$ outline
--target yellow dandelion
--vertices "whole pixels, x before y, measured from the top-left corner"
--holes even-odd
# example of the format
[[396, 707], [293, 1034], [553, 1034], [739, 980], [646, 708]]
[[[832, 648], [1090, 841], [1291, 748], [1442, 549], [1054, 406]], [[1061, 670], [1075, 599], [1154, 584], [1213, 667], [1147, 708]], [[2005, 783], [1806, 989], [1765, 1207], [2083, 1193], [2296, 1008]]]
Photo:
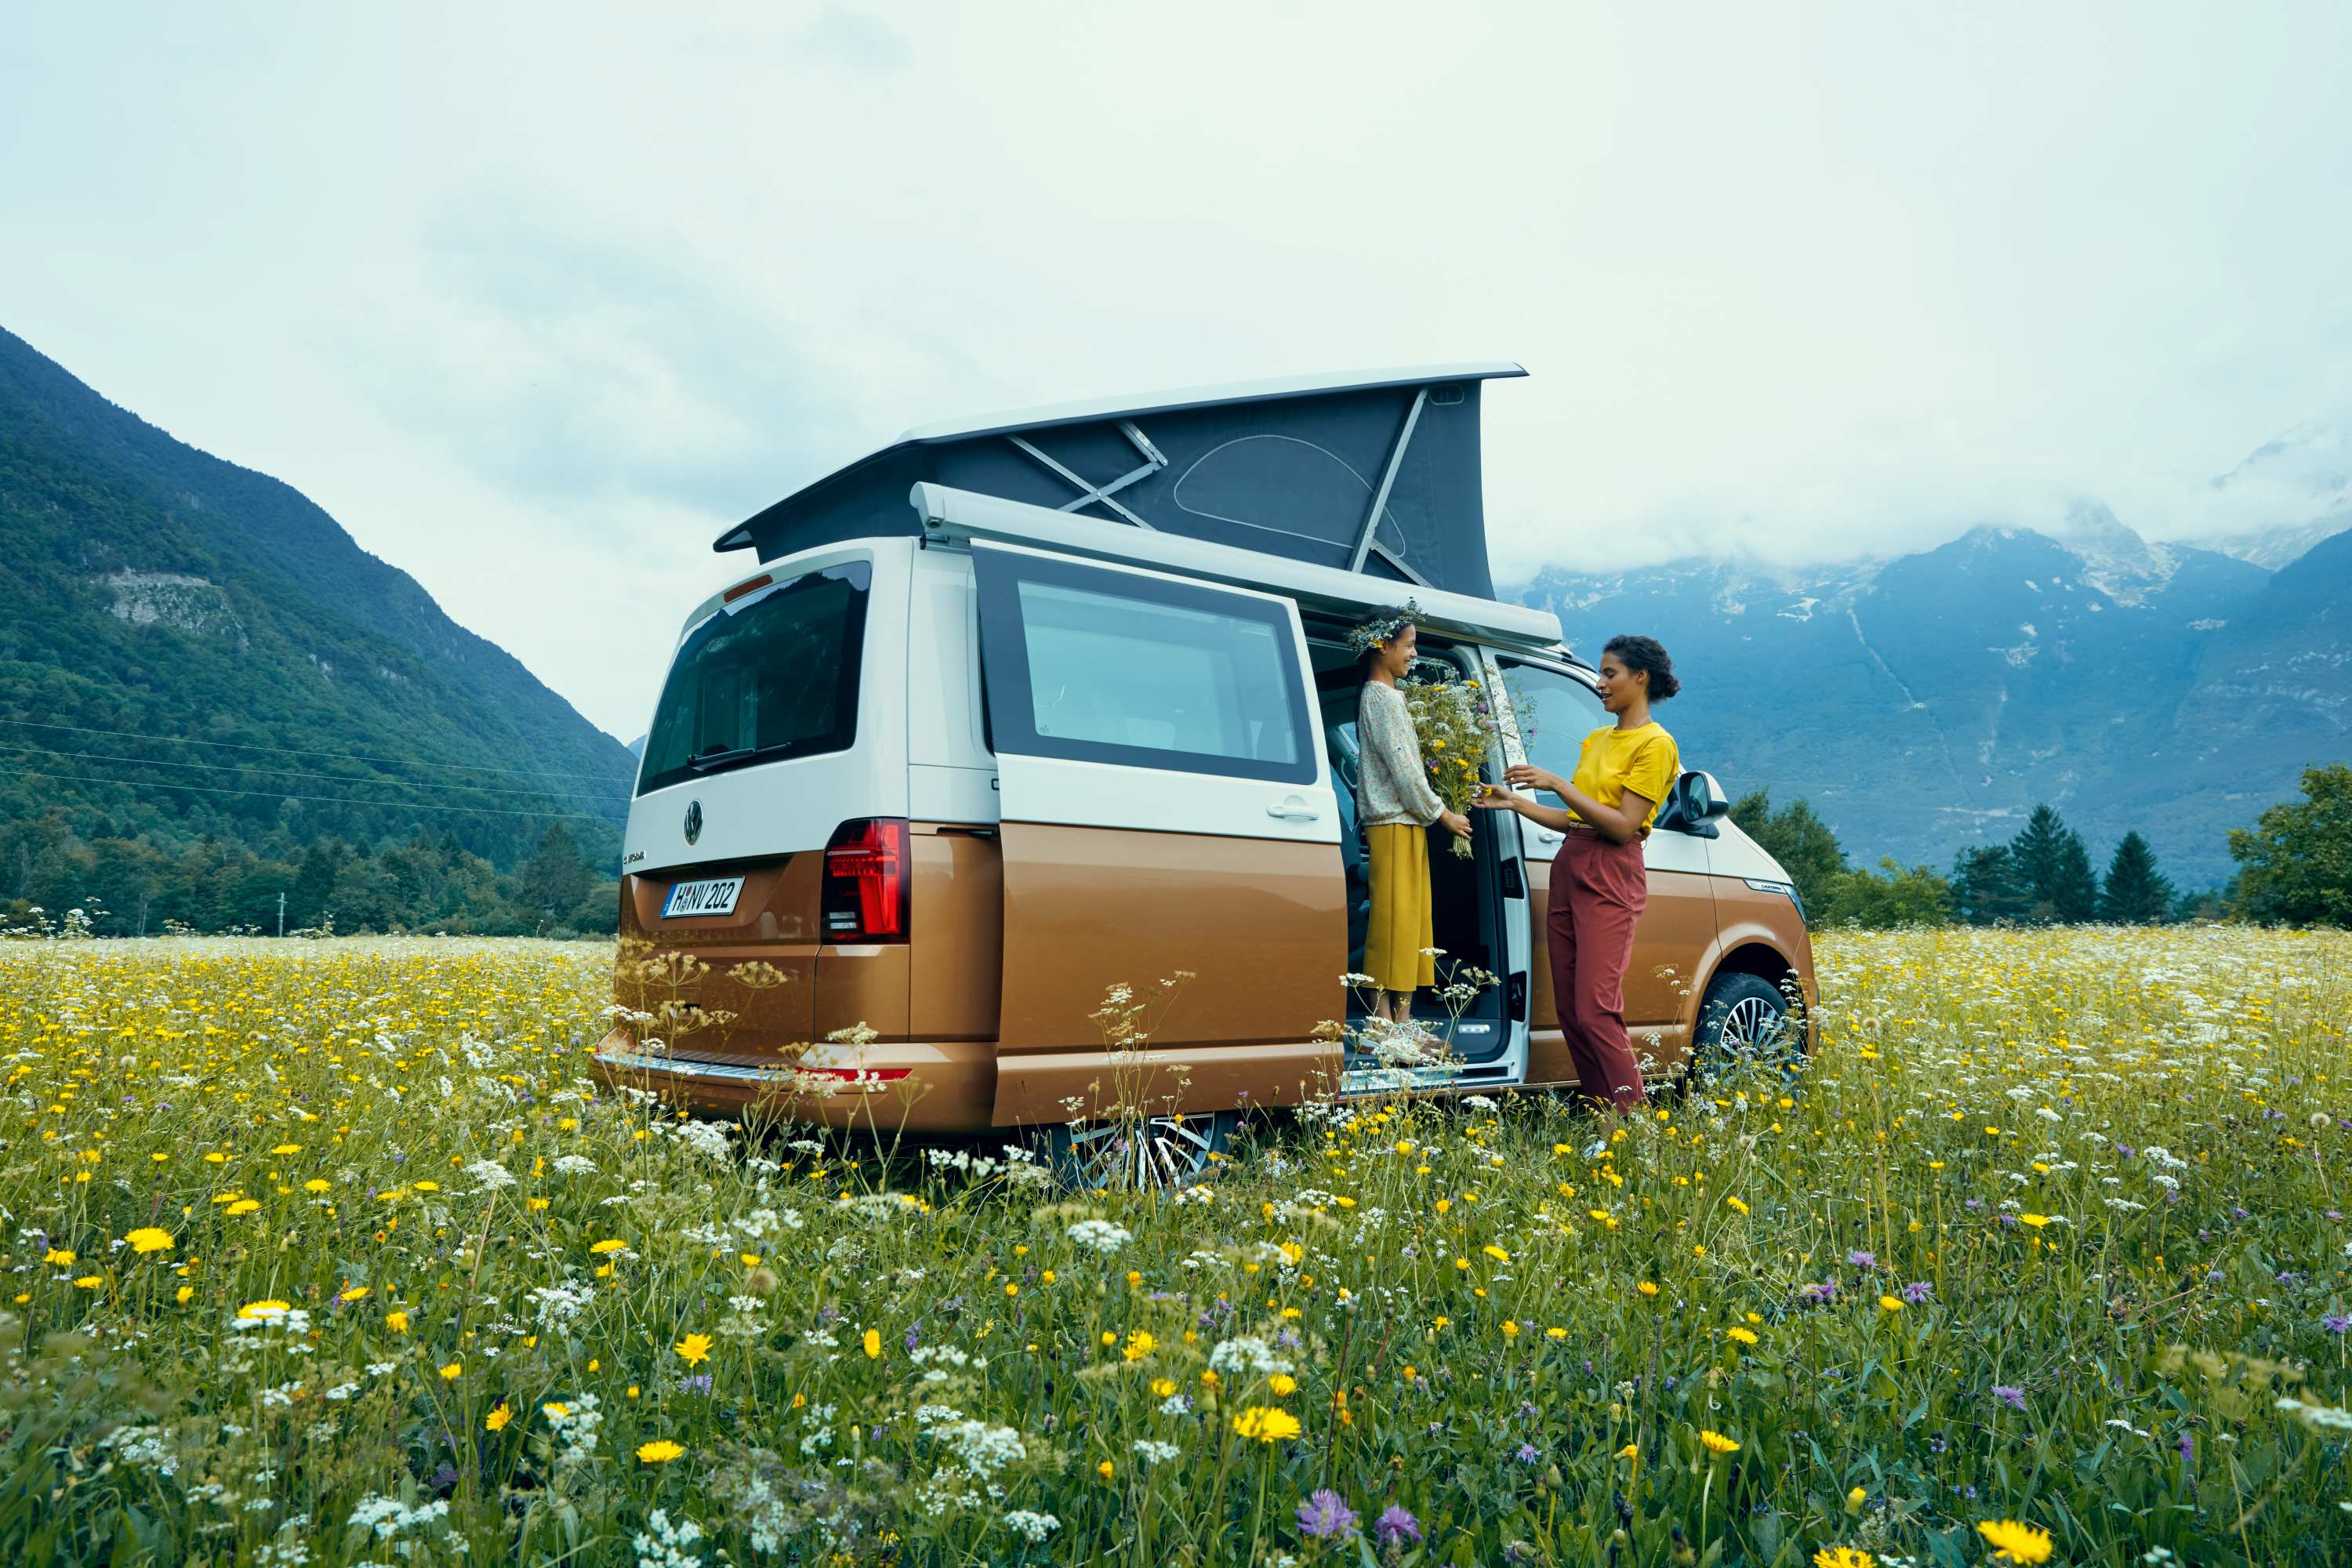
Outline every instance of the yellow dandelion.
[[1876, 1560], [1872, 1553], [1852, 1547], [1832, 1547], [1817, 1551], [1813, 1559], [1814, 1568], [1875, 1568]]
[[1157, 1347], [1156, 1338], [1150, 1331], [1138, 1330], [1129, 1335], [1122, 1348], [1122, 1353], [1127, 1362], [1135, 1362], [1149, 1356]]
[[1738, 1342], [1751, 1346], [1759, 1342], [1759, 1336], [1751, 1330], [1743, 1326], [1735, 1326], [1726, 1331], [1727, 1337]]
[[462, 1362], [454, 1361], [441, 1366], [438, 1370], [439, 1376], [446, 1381], [454, 1381], [462, 1375]]
[[47, 1265], [58, 1267], [68, 1267], [77, 1261], [77, 1254], [69, 1249], [51, 1248], [44, 1254], [42, 1261]]
[[1741, 1445], [1734, 1439], [1709, 1429], [1702, 1429], [1699, 1435], [1701, 1443], [1711, 1452], [1720, 1455], [1727, 1455], [1740, 1451]]
[[625, 1251], [628, 1245], [625, 1241], [611, 1238], [598, 1240], [588, 1248], [592, 1254], [605, 1255]]
[[1889, 1313], [1898, 1312], [1903, 1310], [1905, 1303], [1898, 1298], [1890, 1294], [1882, 1294], [1878, 1300], [1883, 1310]]
[[672, 1440], [657, 1439], [640, 1446], [636, 1450], [636, 1457], [643, 1462], [648, 1464], [661, 1464], [669, 1462], [682, 1457], [685, 1452], [683, 1447]]
[[2039, 1214], [2031, 1212], [2019, 1215], [2018, 1219], [2021, 1224], [2037, 1229], [2042, 1228], [2051, 1223], [2049, 1217]]
[[707, 1359], [713, 1342], [710, 1336], [701, 1333], [688, 1333], [674, 1347], [675, 1352], [689, 1365], [695, 1365]]
[[1268, 1444], [1299, 1436], [1303, 1428], [1297, 1419], [1287, 1412], [1277, 1407], [1251, 1406], [1233, 1417], [1232, 1426], [1237, 1435]]
[[290, 1303], [282, 1300], [266, 1299], [247, 1303], [239, 1308], [236, 1315], [238, 1319], [252, 1321], [270, 1321], [283, 1317], [291, 1310]]
[[1979, 1521], [1979, 1531], [1994, 1549], [1995, 1557], [2017, 1563], [2037, 1564], [2046, 1562], [2052, 1554], [2053, 1542], [2049, 1532], [2025, 1523], [2006, 1520]]
[[1298, 1386], [1297, 1379], [1286, 1373], [1275, 1373], [1268, 1379], [1269, 1391], [1280, 1397], [1295, 1393]]
[[159, 1227], [146, 1226], [133, 1229], [123, 1238], [140, 1256], [170, 1251], [174, 1247], [174, 1239], [170, 1232]]
[[502, 1401], [485, 1416], [485, 1426], [487, 1430], [495, 1433], [503, 1430], [512, 1418], [512, 1411], [509, 1405]]
[[386, 1313], [383, 1320], [387, 1327], [396, 1335], [408, 1332], [409, 1320], [407, 1313], [401, 1310], [394, 1310]]
[[870, 1359], [878, 1360], [881, 1354], [881, 1336], [877, 1329], [867, 1328], [862, 1337], [862, 1343], [865, 1353]]

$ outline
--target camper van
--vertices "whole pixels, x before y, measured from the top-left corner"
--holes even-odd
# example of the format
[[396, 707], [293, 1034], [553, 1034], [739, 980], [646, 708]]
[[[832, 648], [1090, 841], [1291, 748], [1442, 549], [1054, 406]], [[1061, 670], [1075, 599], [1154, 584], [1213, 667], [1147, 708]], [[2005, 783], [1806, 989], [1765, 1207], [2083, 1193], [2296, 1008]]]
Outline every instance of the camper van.
[[[1523, 759], [1568, 775], [1584, 733], [1609, 721], [1554, 615], [1496, 599], [1485, 548], [1478, 422], [1481, 391], [1518, 366], [1469, 364], [1226, 387], [1041, 410], [916, 431], [730, 529], [716, 546], [756, 554], [685, 618], [646, 742], [623, 851], [617, 1025], [597, 1050], [599, 1073], [714, 1115], [764, 1103], [783, 1117], [944, 1134], [1056, 1129], [1073, 1139], [1140, 1068], [1153, 1179], [1183, 1181], [1214, 1154], [1244, 1112], [1396, 1084], [1333, 1026], [1361, 1016], [1341, 977], [1360, 967], [1370, 900], [1353, 798], [1361, 666], [1346, 641], [1352, 625], [1410, 600], [1420, 610], [1422, 676], [1482, 683], [1504, 731], [1487, 777]], [[1624, 988], [1626, 1019], [1654, 1083], [1749, 1053], [1801, 1051], [1814, 979], [1803, 914], [1789, 875], [1733, 824], [1713, 776], [1684, 773], [1644, 843], [1651, 893]], [[1434, 938], [1447, 976], [1493, 977], [1414, 1009], [1451, 1049], [1415, 1080], [1433, 1093], [1575, 1084], [1553, 1004], [1542, 929], [1556, 835], [1510, 813], [1478, 813], [1466, 858], [1432, 829]], [[1105, 999], [1125, 995], [1150, 1037], [1112, 1049]]]

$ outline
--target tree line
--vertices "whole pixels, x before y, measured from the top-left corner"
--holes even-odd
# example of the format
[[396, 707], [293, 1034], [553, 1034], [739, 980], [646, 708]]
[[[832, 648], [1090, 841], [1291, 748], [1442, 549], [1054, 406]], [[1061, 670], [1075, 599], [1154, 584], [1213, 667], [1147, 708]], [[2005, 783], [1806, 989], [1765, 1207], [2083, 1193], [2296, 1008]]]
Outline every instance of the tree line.
[[2264, 810], [2253, 826], [2231, 831], [2229, 848], [2241, 868], [2224, 889], [2182, 891], [2161, 873], [2152, 848], [2137, 830], [2125, 833], [2099, 873], [2084, 839], [2048, 804], [2037, 805], [2014, 837], [1958, 851], [1948, 875], [1883, 857], [1876, 870], [1853, 867], [1832, 828], [1801, 798], [1775, 810], [1767, 791], [1754, 791], [1733, 803], [1731, 817], [1789, 870], [1814, 925], [2003, 925], [2093, 922], [2150, 924], [2200, 918], [2234, 918], [2273, 923], [2352, 925], [2352, 764], [2309, 767], [2303, 776], [2304, 798]]
[[548, 827], [530, 854], [507, 871], [463, 847], [454, 833], [419, 830], [411, 841], [384, 847], [319, 837], [288, 858], [260, 854], [232, 838], [217, 837], [166, 847], [143, 837], [80, 838], [62, 813], [0, 826], [0, 931], [77, 928], [105, 937], [173, 932], [278, 934], [303, 931], [575, 936], [610, 934], [617, 931], [617, 880], [589, 862], [577, 837], [562, 822]]

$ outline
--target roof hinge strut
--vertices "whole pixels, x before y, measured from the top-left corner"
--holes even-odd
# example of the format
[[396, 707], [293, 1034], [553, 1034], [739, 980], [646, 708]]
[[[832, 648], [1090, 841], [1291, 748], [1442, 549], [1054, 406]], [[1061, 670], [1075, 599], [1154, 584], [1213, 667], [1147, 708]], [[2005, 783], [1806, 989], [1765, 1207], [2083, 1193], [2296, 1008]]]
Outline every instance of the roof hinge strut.
[[[1384, 511], [1394, 481], [1429, 395], [1429, 388], [1425, 385], [1418, 388], [1400, 432], [1393, 444], [1377, 489], [1355, 544], [1348, 567], [1349, 571], [1361, 573], [1367, 555], [1373, 547], [1374, 533]], [[1401, 566], [1394, 556], [1384, 550], [1383, 557]]]
[[1143, 465], [1106, 484], [1094, 486], [1021, 436], [1009, 436], [1007, 441], [1082, 492], [1056, 509], [1063, 511], [1075, 511], [1091, 504], [1101, 504], [1139, 528], [1154, 531], [1143, 518], [1111, 498], [1116, 492], [1164, 469], [1169, 461], [1131, 420], [1119, 420], [1117, 426], [1144, 458]]

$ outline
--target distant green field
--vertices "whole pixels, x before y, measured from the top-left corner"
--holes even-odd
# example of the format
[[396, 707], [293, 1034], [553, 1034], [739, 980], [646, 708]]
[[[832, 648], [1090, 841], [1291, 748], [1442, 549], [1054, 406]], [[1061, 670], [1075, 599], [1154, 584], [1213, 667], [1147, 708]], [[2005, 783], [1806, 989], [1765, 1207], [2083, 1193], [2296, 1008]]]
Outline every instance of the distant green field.
[[1054, 1193], [1032, 1162], [831, 1143], [694, 1123], [596, 1089], [583, 1068], [608, 999], [610, 947], [470, 940], [0, 942], [0, 1047], [10, 1098], [0, 1154], [11, 1301], [0, 1309], [0, 1561], [49, 1563], [2321, 1563], [2352, 1556], [2346, 1160], [2352, 938], [2220, 928], [1833, 936], [1822, 942], [1822, 1046], [1803, 1081], [1727, 1080], [1612, 1131], [1547, 1097], [1336, 1108], [1270, 1127], [1213, 1183], [1181, 1195]]

